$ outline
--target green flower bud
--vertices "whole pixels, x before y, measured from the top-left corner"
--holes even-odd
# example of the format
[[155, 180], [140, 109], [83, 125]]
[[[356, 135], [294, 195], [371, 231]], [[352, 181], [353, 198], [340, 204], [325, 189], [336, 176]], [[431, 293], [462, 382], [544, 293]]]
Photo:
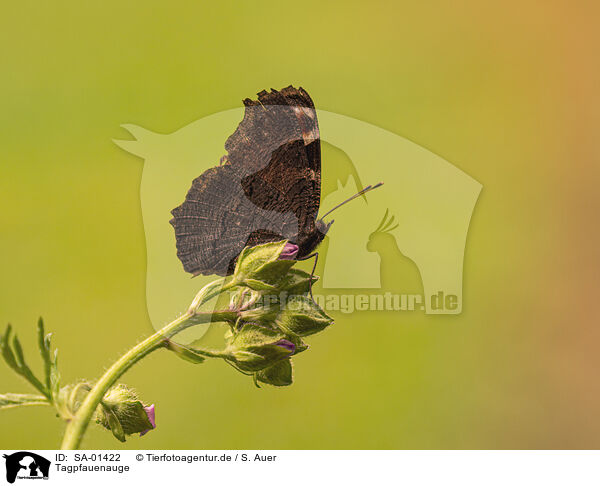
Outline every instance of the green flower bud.
[[264, 383], [275, 386], [286, 386], [291, 385], [293, 380], [291, 359], [286, 359], [255, 373], [255, 380]]
[[239, 285], [243, 285], [253, 290], [264, 292], [276, 292], [278, 288], [277, 285], [279, 282], [296, 262], [294, 260], [280, 259], [282, 252], [286, 246], [288, 240], [264, 244], [253, 247], [246, 247], [240, 254], [238, 258], [233, 277], [233, 282]]
[[287, 339], [280, 333], [271, 329], [250, 323], [246, 323], [238, 333], [233, 338], [227, 347], [225, 353], [232, 362], [242, 371], [257, 371], [268, 367], [294, 354], [296, 347], [294, 343]]
[[100, 405], [96, 411], [96, 422], [110, 430], [116, 438], [122, 442], [125, 442], [125, 436], [135, 433], [143, 434], [155, 427], [154, 418], [154, 406], [146, 407], [142, 404], [134, 390], [130, 389], [126, 385], [119, 384], [108, 391], [104, 397]]
[[288, 299], [281, 311], [276, 320], [276, 324], [284, 333], [302, 337], [318, 333], [334, 322], [319, 306], [308, 297], [296, 295]]

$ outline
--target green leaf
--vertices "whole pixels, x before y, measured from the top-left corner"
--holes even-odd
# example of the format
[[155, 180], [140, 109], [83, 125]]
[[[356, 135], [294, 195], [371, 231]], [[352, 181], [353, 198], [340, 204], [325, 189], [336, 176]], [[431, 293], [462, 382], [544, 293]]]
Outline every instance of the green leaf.
[[25, 363], [24, 354], [19, 340], [17, 335], [15, 334], [13, 337], [12, 342], [12, 346], [15, 352], [17, 364], [21, 369]]
[[45, 335], [43, 319], [40, 317], [38, 321], [38, 345], [44, 366], [44, 378], [45, 384], [47, 389], [51, 390], [51, 379], [50, 377], [52, 364], [50, 354], [50, 340], [51, 334]]
[[6, 329], [5, 333], [0, 344], [0, 348], [3, 356], [7, 364], [15, 371], [20, 374], [20, 371], [18, 366], [14, 355], [10, 346], [10, 341], [12, 326], [9, 324]]
[[[37, 339], [44, 364], [45, 371], [43, 379], [44, 384], [38, 379], [27, 365], [22, 346], [17, 336], [12, 334], [12, 326], [8, 325], [4, 334], [0, 339], [0, 352], [5, 361], [13, 370], [24, 378], [49, 400], [58, 395], [58, 386], [56, 386], [56, 394], [51, 394], [52, 376], [52, 372], [53, 364], [50, 359], [50, 335], [44, 336], [44, 326], [41, 317], [37, 327], [38, 334]], [[56, 362], [53, 366], [56, 367]]]
[[0, 394], [0, 409], [6, 409], [13, 408], [21, 406], [44, 405], [51, 405], [48, 401], [44, 396], [25, 394], [16, 394], [9, 393], [5, 394]]
[[50, 377], [49, 375], [50, 381], [50, 392], [53, 397], [57, 397], [59, 395], [60, 385], [60, 374], [58, 368], [58, 348], [54, 352], [54, 357], [51, 363], [50, 368]]
[[18, 368], [18, 372], [32, 385], [39, 391], [48, 397], [48, 391], [41, 382], [37, 379], [28, 366], [26, 362], [20, 341], [18, 339], [17, 335], [14, 335], [12, 340], [13, 348], [15, 352], [16, 356], [16, 361]]

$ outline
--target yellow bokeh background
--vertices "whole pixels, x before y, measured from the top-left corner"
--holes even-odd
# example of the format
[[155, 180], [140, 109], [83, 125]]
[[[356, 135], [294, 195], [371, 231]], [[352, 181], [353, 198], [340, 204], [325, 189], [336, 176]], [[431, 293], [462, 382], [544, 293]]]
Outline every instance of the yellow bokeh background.
[[[310, 340], [311, 350], [295, 358], [295, 385], [284, 389], [255, 389], [249, 380], [218, 361], [194, 366], [162, 352], [151, 356], [122, 379], [157, 407], [158, 430], [122, 444], [97, 426], [89, 429], [84, 448], [218, 449], [223, 448], [600, 448], [600, 391], [597, 385], [599, 322], [594, 296], [598, 286], [599, 243], [597, 182], [600, 67], [597, 56], [599, 7], [591, 2], [469, 1], [455, 2], [210, 2], [21, 2], [4, 6], [0, 24], [2, 71], [0, 85], [0, 323], [12, 322], [33, 361], [36, 318], [43, 315], [59, 350], [63, 380], [94, 379], [128, 347], [152, 331], [145, 304], [145, 242], [139, 198], [142, 161], [118, 148], [111, 139], [128, 137], [119, 126], [128, 121], [166, 134], [212, 113], [239, 106], [241, 100], [265, 88], [302, 85], [320, 108], [363, 120], [400, 135], [443, 157], [484, 185], [468, 234], [464, 271], [463, 312], [457, 316], [433, 316], [420, 313], [333, 313], [337, 324]], [[29, 408], [0, 412], [0, 449], [51, 449], [59, 446], [63, 426], [49, 408]], [[0, 392], [31, 392], [4, 364], [0, 368]]]

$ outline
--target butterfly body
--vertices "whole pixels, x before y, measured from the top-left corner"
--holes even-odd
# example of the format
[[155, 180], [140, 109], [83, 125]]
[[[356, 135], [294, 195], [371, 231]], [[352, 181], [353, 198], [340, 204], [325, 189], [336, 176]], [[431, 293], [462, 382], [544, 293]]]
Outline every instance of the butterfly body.
[[297, 242], [291, 241], [299, 246], [298, 259], [302, 259], [312, 254], [324, 239], [332, 223], [326, 223], [321, 220], [317, 220], [313, 230], [305, 234], [301, 235], [302, 239]]

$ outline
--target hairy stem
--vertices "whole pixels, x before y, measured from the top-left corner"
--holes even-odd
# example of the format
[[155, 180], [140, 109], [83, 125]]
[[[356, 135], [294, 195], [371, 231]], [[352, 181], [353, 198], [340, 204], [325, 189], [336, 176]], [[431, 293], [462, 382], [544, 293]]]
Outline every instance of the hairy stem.
[[132, 348], [113, 364], [95, 384], [86, 397], [72, 419], [68, 423], [62, 442], [61, 449], [68, 450], [79, 448], [84, 435], [96, 409], [106, 393], [116, 382], [120, 377], [136, 363], [157, 349], [164, 347], [170, 337], [193, 325], [221, 320], [225, 317], [230, 317], [231, 312], [195, 313], [194, 311], [201, 303], [219, 294], [214, 290], [217, 286], [222, 285], [222, 280], [218, 280], [209, 284], [202, 289], [194, 300], [194, 303], [187, 312], [167, 325]]

